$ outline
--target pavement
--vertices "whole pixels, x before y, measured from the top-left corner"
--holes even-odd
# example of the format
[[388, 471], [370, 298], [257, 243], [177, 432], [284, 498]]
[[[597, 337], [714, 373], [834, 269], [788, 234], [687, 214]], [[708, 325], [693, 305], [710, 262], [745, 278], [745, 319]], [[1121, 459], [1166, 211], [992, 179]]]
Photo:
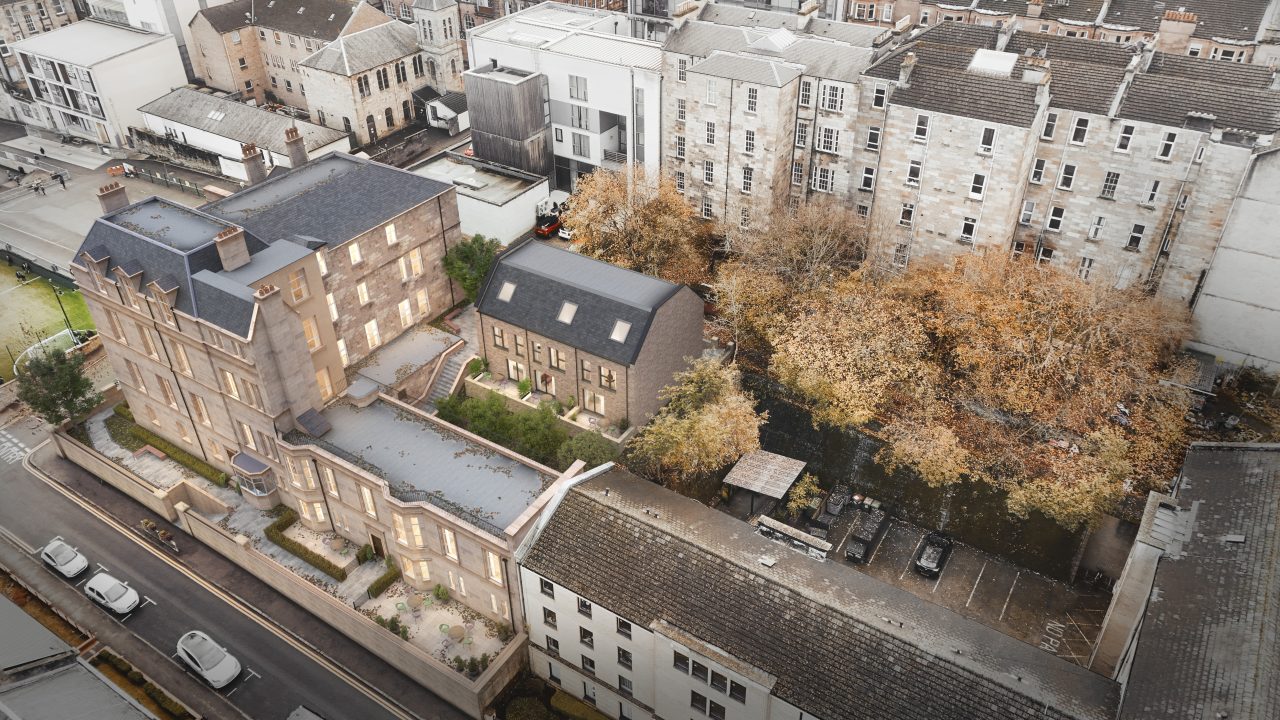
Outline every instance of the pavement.
[[[0, 430], [0, 480], [6, 492], [0, 510], [0, 562], [51, 599], [59, 610], [74, 614], [77, 622], [207, 718], [246, 716], [258, 720], [281, 720], [301, 704], [328, 718], [422, 718], [426, 720], [462, 720], [465, 715], [257, 579], [84, 470], [58, 456], [52, 442], [45, 442], [47, 427], [28, 417]], [[91, 562], [128, 581], [148, 601], [126, 618], [114, 618], [88, 602], [78, 589], [88, 575], [66, 582], [40, 565], [33, 551], [58, 534], [80, 548]], [[205, 629], [240, 659], [246, 670], [234, 684], [216, 692], [185, 674], [171, 655], [173, 644], [184, 631], [194, 628]], [[132, 529], [145, 517], [176, 534], [181, 553], [174, 556]]]
[[85, 169], [95, 169], [113, 160], [110, 156], [102, 153], [98, 146], [89, 144], [79, 145], [64, 144], [37, 136], [23, 136], [4, 141], [2, 144], [24, 153], [39, 157], [43, 160], [52, 160]]
[[1087, 663], [1110, 601], [1109, 595], [1081, 590], [1022, 568], [1010, 562], [957, 542], [938, 579], [928, 579], [913, 570], [914, 556], [927, 530], [895, 518], [867, 564], [856, 564], [845, 559], [844, 550], [854, 511], [847, 508], [832, 526], [828, 536], [834, 545], [830, 558], [951, 610], [1010, 636], [1083, 666]]

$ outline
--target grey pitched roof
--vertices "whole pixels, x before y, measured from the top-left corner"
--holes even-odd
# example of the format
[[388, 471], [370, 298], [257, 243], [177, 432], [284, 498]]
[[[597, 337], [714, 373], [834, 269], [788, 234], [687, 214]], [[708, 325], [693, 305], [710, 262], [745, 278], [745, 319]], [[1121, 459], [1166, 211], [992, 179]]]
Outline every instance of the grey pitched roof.
[[994, 26], [976, 25], [952, 21], [944, 21], [914, 34], [909, 39], [914, 40], [923, 40], [931, 42], [979, 48], [995, 49], [1000, 30]]
[[[576, 253], [533, 241], [514, 247], [499, 257], [480, 291], [477, 306], [481, 313], [529, 330], [587, 352], [626, 365], [632, 364], [642, 348], [656, 311], [683, 287], [659, 279], [628, 270]], [[565, 324], [556, 319], [566, 301], [578, 305], [571, 323]], [[624, 342], [613, 341], [610, 337], [618, 320], [631, 324]], [[516, 286], [509, 302], [498, 299], [504, 284], [509, 282]]]
[[1156, 32], [1166, 10], [1183, 10], [1197, 14], [1197, 27], [1192, 36], [1205, 39], [1218, 38], [1251, 41], [1256, 39], [1271, 0], [1179, 0], [1175, 3], [1162, 2], [1158, 0], [1111, 0], [1105, 23], [1138, 27], [1145, 31]]
[[[572, 489], [559, 504], [522, 559], [523, 565], [639, 626], [674, 628], [776, 678], [772, 694], [823, 720], [929, 720], [983, 718], [1110, 719], [1119, 693], [1116, 683], [843, 565], [819, 562], [758, 536], [750, 525], [615, 468]], [[761, 558], [777, 560], [766, 567]]]
[[777, 30], [736, 27], [701, 21], [692, 21], [671, 32], [664, 47], [665, 51], [701, 58], [706, 58], [718, 51], [790, 62], [803, 66], [803, 75], [854, 83], [873, 58], [873, 51], [868, 48], [852, 46], [842, 41], [794, 31], [784, 47], [779, 47], [775, 41], [786, 39], [774, 34]]
[[[1063, 60], [1050, 61], [1050, 107], [1102, 115], [1108, 114], [1113, 101], [1123, 84], [1126, 73], [1125, 68], [1108, 65], [1101, 65]], [[1019, 77], [1027, 67], [1026, 59], [1020, 59], [1014, 73]]]
[[1134, 78], [1117, 113], [1120, 117], [1179, 127], [1186, 125], [1189, 113], [1212, 116], [1216, 128], [1233, 129], [1262, 134], [1271, 134], [1280, 129], [1280, 92], [1228, 86], [1213, 82], [1193, 80], [1175, 76], [1141, 74]]
[[[1160, 717], [1227, 717], [1237, 720], [1273, 719], [1280, 704], [1280, 652], [1274, 630], [1280, 622], [1280, 535], [1274, 531], [1280, 519], [1280, 446], [1195, 444], [1187, 454], [1178, 501], [1182, 516], [1194, 523], [1175, 556], [1165, 555], [1157, 566], [1152, 595], [1144, 615], [1120, 717], [1124, 720]], [[1243, 535], [1243, 542], [1225, 542], [1226, 535]]]
[[1066, 60], [1121, 67], [1127, 67], [1136, 53], [1117, 43], [1110, 43], [1080, 38], [1072, 38], [1043, 33], [1018, 31], [1011, 36], [1004, 51], [1025, 55], [1031, 52], [1040, 53], [1051, 62], [1058, 60]]
[[909, 87], [898, 87], [892, 92], [890, 102], [897, 105], [1023, 127], [1029, 127], [1035, 118], [1037, 84], [1011, 78], [1003, 78], [919, 64], [911, 74]]
[[713, 52], [708, 58], [694, 64], [689, 68], [690, 72], [772, 87], [782, 87], [794, 81], [801, 73], [799, 69], [791, 65], [767, 59], [723, 52]]
[[412, 26], [386, 17], [386, 22], [340, 36], [302, 61], [300, 65], [322, 71], [347, 76], [355, 75], [415, 54], [419, 52], [416, 33]]
[[251, 143], [284, 156], [288, 151], [283, 137], [287, 128], [296, 127], [302, 135], [306, 149], [314, 150], [342, 139], [346, 135], [338, 130], [296, 119], [277, 113], [189, 88], [179, 88], [139, 108], [139, 111], [243, 143]]
[[[196, 15], [203, 16], [218, 32], [223, 33], [253, 25], [286, 33], [328, 41], [334, 40], [348, 20], [358, 3], [351, 0], [236, 0], [229, 3], [200, 10]], [[247, 17], [251, 10], [257, 18], [255, 23], [248, 22]]]
[[418, 205], [451, 189], [448, 185], [379, 163], [342, 153], [330, 153], [284, 175], [247, 188], [227, 198], [205, 205], [201, 209], [211, 215], [242, 226], [268, 242], [294, 235], [308, 236], [330, 245], [341, 244], [384, 223]]
[[457, 91], [452, 91], [440, 97], [439, 102], [447, 108], [458, 114], [468, 111], [467, 97], [465, 93]]
[[901, 64], [908, 53], [915, 53], [918, 63], [962, 71], [968, 67], [974, 56], [975, 48], [964, 46], [921, 41], [906, 45], [885, 56], [864, 73], [868, 76], [885, 79], [898, 80]]
[[1151, 74], [1174, 75], [1200, 81], [1213, 82], [1245, 88], [1262, 89], [1270, 88], [1276, 72], [1270, 67], [1250, 64], [1225, 62], [1160, 52], [1155, 52], [1146, 71]]
[[[1042, 4], [1040, 19], [1066, 21], [1091, 24], [1099, 17], [1104, 5], [1104, 0], [1073, 0], [1069, 2], [1057, 3], [1051, 0]], [[1027, 0], [975, 0], [973, 8], [990, 13], [1012, 14], [1026, 18], [1028, 4]], [[1028, 20], [1034, 22], [1034, 17]]]

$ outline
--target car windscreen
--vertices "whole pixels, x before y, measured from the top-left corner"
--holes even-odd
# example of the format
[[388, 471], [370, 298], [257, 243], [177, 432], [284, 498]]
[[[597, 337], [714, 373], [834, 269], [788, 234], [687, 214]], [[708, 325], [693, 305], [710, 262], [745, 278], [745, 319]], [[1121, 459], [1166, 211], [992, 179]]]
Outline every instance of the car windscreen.
[[202, 669], [208, 670], [219, 664], [227, 654], [223, 649], [205, 637], [199, 636], [192, 636], [185, 641], [184, 646], [196, 660]]

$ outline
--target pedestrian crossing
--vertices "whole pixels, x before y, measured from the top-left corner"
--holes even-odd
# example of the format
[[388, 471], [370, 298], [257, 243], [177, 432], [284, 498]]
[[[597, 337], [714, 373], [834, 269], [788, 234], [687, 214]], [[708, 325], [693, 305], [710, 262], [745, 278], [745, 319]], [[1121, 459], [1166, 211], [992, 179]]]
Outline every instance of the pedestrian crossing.
[[29, 453], [30, 449], [27, 445], [6, 430], [0, 430], [0, 462], [10, 465], [19, 462]]

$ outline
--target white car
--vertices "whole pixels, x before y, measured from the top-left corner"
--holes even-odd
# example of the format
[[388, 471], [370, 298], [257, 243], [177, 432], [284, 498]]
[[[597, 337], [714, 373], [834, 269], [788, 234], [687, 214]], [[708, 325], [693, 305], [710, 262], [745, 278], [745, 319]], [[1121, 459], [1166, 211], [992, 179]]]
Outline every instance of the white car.
[[88, 561], [82, 554], [65, 542], [61, 536], [56, 536], [43, 549], [40, 554], [43, 561], [67, 578], [73, 578], [88, 568]]
[[240, 662], [203, 632], [196, 630], [192, 630], [183, 635], [177, 643], [177, 654], [184, 664], [203, 677], [213, 688], [218, 689], [225, 687], [238, 677], [242, 669]]
[[126, 614], [134, 610], [139, 605], [140, 597], [136, 590], [129, 587], [106, 572], [100, 572], [91, 578], [85, 586], [85, 592], [91, 599], [118, 614]]

